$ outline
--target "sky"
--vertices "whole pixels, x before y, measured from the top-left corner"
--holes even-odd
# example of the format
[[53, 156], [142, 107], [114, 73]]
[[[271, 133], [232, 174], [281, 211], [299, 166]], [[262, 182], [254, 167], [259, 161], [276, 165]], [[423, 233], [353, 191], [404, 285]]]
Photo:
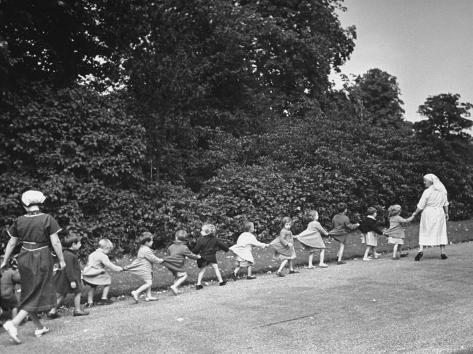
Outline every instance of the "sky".
[[[345, 0], [344, 5], [348, 10], [339, 14], [343, 28], [354, 24], [357, 29], [357, 37], [355, 49], [350, 59], [341, 69], [344, 74], [362, 75], [372, 68], [379, 68], [396, 77], [401, 91], [401, 98], [404, 102], [405, 118], [411, 121], [423, 119], [417, 112], [418, 106], [424, 103], [427, 97], [443, 93], [461, 94], [460, 102], [473, 102], [473, 0]], [[339, 79], [334, 76], [334, 83], [340, 83]]]

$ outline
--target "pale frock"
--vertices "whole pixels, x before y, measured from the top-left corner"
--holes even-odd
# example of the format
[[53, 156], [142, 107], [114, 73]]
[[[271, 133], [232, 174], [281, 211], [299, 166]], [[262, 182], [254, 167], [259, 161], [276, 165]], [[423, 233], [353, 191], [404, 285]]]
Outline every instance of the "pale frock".
[[251, 265], [254, 264], [254, 259], [252, 254], [252, 250], [253, 246], [264, 248], [267, 244], [259, 242], [253, 234], [249, 232], [243, 232], [239, 237], [236, 245], [230, 247], [230, 250], [237, 255], [237, 262], [247, 262]]
[[425, 246], [431, 246], [444, 245], [448, 244], [445, 213], [443, 207], [449, 205], [446, 193], [436, 190], [430, 185], [423, 193], [417, 207], [423, 210], [421, 216], [419, 234], [419, 244]]

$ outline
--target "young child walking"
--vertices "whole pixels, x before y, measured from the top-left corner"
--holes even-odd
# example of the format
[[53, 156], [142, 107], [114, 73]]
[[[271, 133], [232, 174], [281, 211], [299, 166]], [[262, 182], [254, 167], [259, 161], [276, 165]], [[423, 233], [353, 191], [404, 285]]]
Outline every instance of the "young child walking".
[[89, 255], [87, 264], [82, 275], [84, 284], [89, 286], [87, 307], [92, 307], [94, 304], [94, 297], [96, 286], [103, 286], [102, 295], [98, 305], [107, 305], [114, 302], [108, 298], [108, 295], [111, 284], [111, 277], [107, 270], [108, 269], [116, 272], [120, 272], [124, 270], [123, 268], [112, 263], [109, 259], [108, 254], [113, 250], [114, 246], [112, 242], [108, 239], [101, 239], [98, 244], [99, 248]]
[[328, 232], [324, 229], [318, 221], [319, 215], [317, 211], [313, 210], [309, 210], [306, 214], [306, 218], [309, 222], [307, 227], [305, 231], [293, 237], [298, 240], [309, 253], [308, 266], [309, 269], [313, 269], [313, 258], [316, 251], [320, 250], [319, 264], [318, 267], [327, 269], [328, 265], [324, 263], [325, 248], [325, 244], [321, 236], [328, 236]]
[[[367, 210], [367, 215], [360, 225], [359, 229], [362, 233], [362, 243], [366, 244], [366, 249], [364, 254], [363, 261], [369, 261], [373, 259], [378, 259], [380, 255], [376, 252], [376, 248], [378, 244], [378, 239], [377, 235], [383, 235], [384, 231], [380, 224], [376, 221], [377, 214], [377, 210], [373, 207], [368, 207]], [[373, 258], [369, 257], [369, 252], [371, 251]]]
[[14, 318], [18, 312], [18, 306], [19, 302], [16, 293], [16, 285], [20, 283], [21, 278], [18, 269], [16, 258], [11, 258], [8, 263], [7, 268], [2, 272], [0, 280], [0, 303], [1, 309], [5, 312], [10, 312], [10, 318]]
[[66, 265], [65, 269], [59, 269], [54, 276], [53, 279], [56, 288], [57, 302], [57, 306], [51, 309], [48, 314], [48, 318], [53, 319], [58, 317], [57, 308], [61, 305], [68, 293], [74, 293], [74, 307], [73, 316], [84, 316], [90, 314], [87, 312], [82, 310], [80, 305], [82, 288], [81, 283], [81, 270], [79, 260], [77, 253], [81, 246], [81, 240], [79, 236], [73, 235], [68, 235], [63, 241], [63, 254]]
[[243, 233], [237, 238], [237, 243], [229, 248], [237, 257], [237, 265], [233, 272], [232, 276], [235, 281], [238, 279], [238, 273], [241, 268], [247, 268], [247, 279], [251, 280], [256, 278], [252, 273], [252, 267], [254, 263], [254, 258], [252, 252], [253, 247], [259, 247], [264, 248], [269, 247], [269, 245], [258, 241], [253, 233], [255, 232], [254, 223], [250, 222], [245, 222], [243, 226]]
[[216, 237], [216, 227], [211, 224], [203, 224], [201, 231], [201, 237], [198, 239], [192, 253], [198, 254], [202, 257], [196, 261], [199, 268], [198, 278], [197, 280], [196, 289], [199, 290], [203, 288], [202, 284], [202, 280], [206, 270], [207, 266], [211, 266], [213, 268], [218, 280], [220, 286], [224, 286], [227, 282], [223, 280], [217, 263], [216, 254], [217, 250], [222, 250], [226, 252], [230, 251], [228, 247]]
[[350, 232], [358, 228], [359, 227], [359, 223], [352, 224], [348, 216], [346, 215], [348, 211], [346, 203], [339, 203], [337, 206], [338, 213], [333, 217], [332, 221], [333, 225], [333, 229], [329, 232], [329, 236], [333, 238], [336, 241], [340, 243], [339, 249], [337, 253], [337, 264], [340, 265], [347, 263], [342, 260], [345, 246], [347, 238]]
[[178, 230], [175, 234], [175, 242], [168, 247], [168, 256], [165, 257], [163, 263], [164, 266], [171, 271], [174, 276], [175, 280], [173, 284], [170, 288], [174, 295], [178, 295], [180, 293], [179, 288], [184, 282], [187, 279], [188, 275], [184, 267], [186, 258], [194, 259], [198, 260], [202, 257], [191, 252], [186, 244], [188, 240], [188, 233], [184, 230]]
[[284, 217], [281, 222], [282, 226], [279, 236], [270, 243], [270, 245], [274, 250], [274, 257], [282, 261], [276, 273], [277, 276], [282, 277], [286, 276], [282, 272], [286, 265], [289, 264], [289, 274], [299, 273], [298, 271], [294, 270], [293, 261], [296, 257], [293, 241], [293, 235], [291, 231], [292, 223], [292, 219], [289, 217]]
[[405, 234], [405, 230], [404, 226], [415, 218], [412, 216], [406, 219], [405, 219], [400, 216], [401, 212], [401, 206], [396, 204], [397, 205], [392, 205], [388, 208], [389, 228], [385, 231], [385, 235], [388, 236], [388, 243], [393, 245], [393, 254], [392, 256], [393, 260], [397, 260], [408, 255], [408, 253], [402, 253], [402, 245], [404, 245]]
[[145, 301], [155, 301], [159, 299], [152, 296], [151, 287], [152, 289], [153, 269], [153, 265], [162, 263], [163, 259], [156, 257], [151, 248], [153, 244], [153, 235], [149, 232], [143, 232], [138, 241], [140, 245], [136, 259], [129, 265], [124, 267], [124, 270], [129, 271], [135, 274], [144, 281], [144, 284], [137, 289], [131, 292], [133, 298], [136, 304], [139, 302], [139, 297], [142, 292], [146, 292]]

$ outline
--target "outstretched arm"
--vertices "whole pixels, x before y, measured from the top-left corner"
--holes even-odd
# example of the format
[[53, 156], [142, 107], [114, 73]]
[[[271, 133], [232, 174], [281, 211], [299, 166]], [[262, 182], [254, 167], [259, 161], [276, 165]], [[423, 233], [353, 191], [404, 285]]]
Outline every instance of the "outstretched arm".
[[18, 242], [18, 238], [16, 237], [11, 237], [7, 244], [5, 251], [4, 258], [0, 266], [0, 269], [3, 269], [7, 265], [12, 253]]

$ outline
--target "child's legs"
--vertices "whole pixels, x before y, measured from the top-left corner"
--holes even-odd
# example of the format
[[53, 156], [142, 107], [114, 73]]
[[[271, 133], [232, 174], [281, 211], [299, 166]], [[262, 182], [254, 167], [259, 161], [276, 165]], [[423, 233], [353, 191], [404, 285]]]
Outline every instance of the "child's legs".
[[57, 312], [57, 308], [61, 305], [65, 297], [62, 294], [56, 293], [57, 299], [57, 305], [50, 310], [49, 313], [54, 314]]
[[187, 273], [186, 274], [182, 276], [177, 278], [174, 283], [173, 286], [173, 287], [177, 289], [177, 287], [181, 286], [183, 282], [187, 279], [188, 276]]
[[293, 271], [294, 270], [293, 265], [293, 261], [291, 258], [288, 262], [290, 271]]
[[252, 267], [250, 264], [247, 268], [247, 272], [248, 276], [252, 276]]
[[319, 264], [324, 264], [325, 250], [326, 249], [321, 249], [320, 254], [319, 260]]
[[88, 303], [91, 304], [94, 302], [95, 289], [96, 288], [91, 286], [88, 290]]
[[340, 243], [340, 245], [339, 250], [337, 254], [338, 258], [338, 261], [341, 261], [343, 256], [344, 250], [344, 246], [346, 246], [342, 243]]
[[206, 267], [202, 267], [204, 268], [201, 268], [198, 274], [197, 283], [197, 285], [201, 285], [202, 280], [206, 270]]
[[370, 246], [366, 246], [365, 252], [364, 255], [364, 259], [367, 259], [369, 255], [370, 248], [371, 248]]
[[393, 249], [393, 258], [396, 258], [398, 250], [398, 246], [399, 246], [398, 244], [394, 244]]
[[74, 298], [74, 302], [75, 310], [77, 311], [81, 311], [81, 305], [80, 307], [81, 297], [81, 292], [79, 292], [75, 294]]
[[108, 299], [108, 294], [110, 289], [110, 285], [107, 285], [103, 287], [102, 295], [101, 299]]
[[16, 317], [18, 313], [18, 308], [14, 307], [16, 308], [14, 308], [11, 310], [12, 318]]
[[309, 267], [313, 267], [313, 261], [314, 253], [312, 252], [309, 253], [308, 265]]
[[280, 273], [284, 268], [288, 262], [287, 258], [286, 260], [283, 260], [277, 272]]
[[151, 291], [151, 289], [152, 281], [145, 281], [145, 283], [136, 290], [135, 291], [138, 295], [142, 293], [143, 291], [147, 291], [149, 294]]
[[240, 263], [238, 262], [236, 267], [233, 272], [235, 274], [233, 275], [238, 275], [239, 270], [240, 272], [241, 266], [240, 268]]
[[419, 252], [423, 252], [423, 245], [419, 245]]
[[212, 267], [213, 268], [219, 282], [222, 282], [223, 280], [220, 272], [218, 266], [219, 265], [215, 263], [211, 263]]
[[371, 250], [373, 257], [373, 258], [377, 258], [376, 247], [377, 246], [371, 246]]
[[19, 326], [22, 321], [27, 317], [28, 313], [28, 312], [22, 309], [23, 310], [19, 310], [17, 314], [13, 317], [12, 321], [15, 326]]
[[30, 316], [37, 329], [42, 329], [44, 327], [40, 321], [39, 318], [35, 312], [29, 312]]

